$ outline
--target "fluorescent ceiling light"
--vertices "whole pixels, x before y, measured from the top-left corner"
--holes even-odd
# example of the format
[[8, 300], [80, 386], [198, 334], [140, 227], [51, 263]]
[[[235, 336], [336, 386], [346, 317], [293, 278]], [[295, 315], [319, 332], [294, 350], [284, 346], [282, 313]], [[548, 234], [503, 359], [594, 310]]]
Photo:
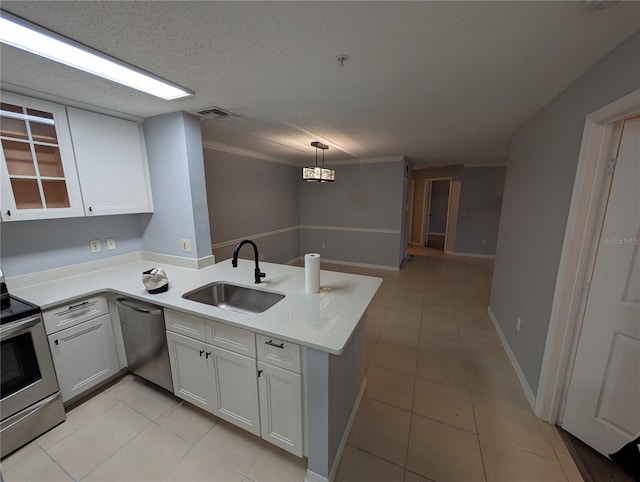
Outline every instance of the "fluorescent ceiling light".
[[192, 96], [193, 92], [129, 65], [56, 34], [45, 30], [3, 12], [0, 21], [0, 42], [107, 79], [167, 100], [173, 100]]

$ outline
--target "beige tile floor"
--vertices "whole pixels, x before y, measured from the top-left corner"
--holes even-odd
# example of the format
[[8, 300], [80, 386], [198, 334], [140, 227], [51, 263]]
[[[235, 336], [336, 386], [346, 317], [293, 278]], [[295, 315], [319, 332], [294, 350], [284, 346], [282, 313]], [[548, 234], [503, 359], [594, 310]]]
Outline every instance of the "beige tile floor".
[[[567, 482], [583, 481], [555, 428], [536, 419], [524, 397], [515, 374], [486, 313], [493, 265], [491, 260], [447, 256], [437, 250], [411, 249], [415, 257], [398, 272], [328, 266], [324, 268], [384, 277], [384, 282], [370, 308], [368, 321], [367, 390], [355, 420], [336, 478], [338, 482], [500, 481]], [[5, 481], [66, 481], [70, 480], [151, 481], [159, 480], [265, 482], [303, 481], [307, 461], [293, 456], [128, 374], [127, 376], [67, 413], [67, 421], [0, 462], [0, 470]]]

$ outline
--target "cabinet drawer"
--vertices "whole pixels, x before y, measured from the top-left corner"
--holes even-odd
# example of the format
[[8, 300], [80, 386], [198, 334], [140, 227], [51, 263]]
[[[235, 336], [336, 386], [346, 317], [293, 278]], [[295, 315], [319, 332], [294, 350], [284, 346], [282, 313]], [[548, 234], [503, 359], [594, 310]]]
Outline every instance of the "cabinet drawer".
[[205, 320], [200, 317], [164, 308], [164, 312], [166, 329], [170, 331], [188, 336], [197, 339], [204, 342], [206, 338], [205, 329]]
[[253, 332], [248, 331], [218, 322], [207, 320], [206, 323], [207, 336], [206, 341], [211, 344], [252, 358], [256, 358], [256, 345]]
[[77, 300], [61, 306], [44, 311], [43, 316], [46, 333], [51, 334], [78, 324], [109, 313], [106, 298], [103, 294], [95, 297]]
[[256, 334], [257, 352], [257, 356], [258, 360], [298, 373], [300, 373], [300, 346], [296, 344], [271, 337]]

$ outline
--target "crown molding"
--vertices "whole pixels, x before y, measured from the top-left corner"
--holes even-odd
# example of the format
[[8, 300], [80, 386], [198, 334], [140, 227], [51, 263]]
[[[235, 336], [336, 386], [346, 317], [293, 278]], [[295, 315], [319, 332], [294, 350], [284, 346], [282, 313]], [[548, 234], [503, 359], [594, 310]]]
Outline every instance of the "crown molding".
[[260, 160], [298, 167], [297, 163], [295, 163], [277, 158], [250, 150], [219, 143], [206, 140], [202, 140], [202, 145], [204, 149], [219, 151]]
[[492, 167], [500, 167], [505, 166], [507, 165], [507, 161], [497, 161], [495, 162], [473, 163], [465, 163], [462, 165], [466, 168], [471, 168]]

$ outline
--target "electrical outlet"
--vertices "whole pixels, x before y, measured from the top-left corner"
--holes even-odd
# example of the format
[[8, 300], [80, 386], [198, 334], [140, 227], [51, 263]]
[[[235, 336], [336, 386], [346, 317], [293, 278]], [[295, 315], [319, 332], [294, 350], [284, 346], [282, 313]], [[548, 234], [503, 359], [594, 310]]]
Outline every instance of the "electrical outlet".
[[516, 327], [517, 332], [519, 332], [521, 327], [521, 320], [519, 316], [517, 316]]
[[189, 239], [182, 239], [182, 250], [185, 252], [191, 252], [191, 244]]
[[486, 245], [487, 244], [487, 240], [486, 239], [482, 239], [481, 242], [482, 245]]
[[116, 248], [116, 243], [115, 239], [107, 239], [107, 250], [115, 250]]
[[324, 242], [323, 242], [321, 246], [323, 250], [324, 248], [325, 250], [326, 244]]
[[91, 240], [90, 243], [90, 252], [93, 253], [97, 253], [101, 251], [101, 244], [100, 240]]

